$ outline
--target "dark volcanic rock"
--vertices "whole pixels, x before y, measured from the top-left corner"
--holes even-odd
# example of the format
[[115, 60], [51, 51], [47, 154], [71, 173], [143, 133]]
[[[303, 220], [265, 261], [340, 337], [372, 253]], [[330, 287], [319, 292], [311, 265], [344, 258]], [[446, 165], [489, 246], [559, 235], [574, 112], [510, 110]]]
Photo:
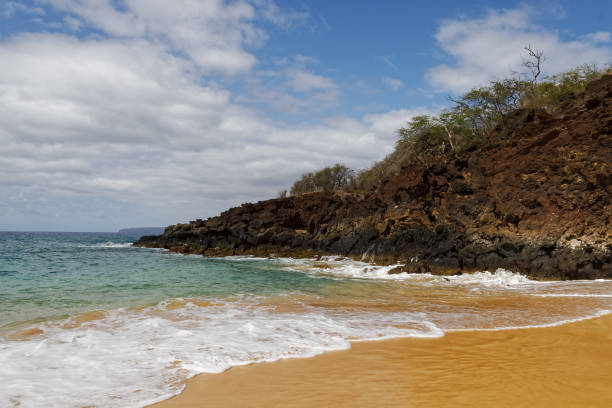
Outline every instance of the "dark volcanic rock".
[[243, 205], [229, 210], [214, 218], [169, 226], [162, 235], [142, 237], [135, 245], [167, 248], [180, 252], [210, 255], [251, 254], [307, 255], [325, 253], [367, 257], [379, 262], [402, 262], [408, 272], [459, 273], [463, 271], [501, 267], [540, 278], [584, 279], [612, 278], [612, 75], [607, 75], [591, 84], [583, 95], [565, 97], [556, 109], [550, 112], [519, 110], [512, 113], [478, 147], [457, 155], [445, 154], [432, 166], [409, 166], [369, 194], [334, 194], [316, 193]]

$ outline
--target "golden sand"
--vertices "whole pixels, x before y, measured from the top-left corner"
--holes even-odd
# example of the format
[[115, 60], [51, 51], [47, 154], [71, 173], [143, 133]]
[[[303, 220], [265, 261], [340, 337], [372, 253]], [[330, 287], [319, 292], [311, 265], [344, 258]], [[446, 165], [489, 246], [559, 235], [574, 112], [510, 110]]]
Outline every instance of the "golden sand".
[[225, 407], [466, 407], [612, 407], [612, 315], [556, 327], [486, 332], [452, 332], [440, 339], [403, 339], [375, 342], [354, 343], [350, 350], [327, 353], [311, 359], [292, 359], [233, 368], [221, 374], [202, 374], [188, 381], [185, 391], [179, 396], [155, 405], [156, 408]]
[[95, 311], [91, 311], [80, 314], [73, 317], [69, 323], [62, 325], [62, 328], [67, 329], [76, 328], [81, 326], [82, 324], [89, 323], [104, 319], [108, 315], [107, 312], [97, 310]]
[[191, 298], [187, 299], [175, 299], [170, 302], [166, 305], [166, 310], [174, 310], [185, 307], [188, 304], [192, 304], [199, 307], [208, 307], [212, 305], [210, 302], [195, 298]]
[[45, 332], [39, 328], [32, 328], [30, 329], [26, 329], [13, 332], [8, 334], [7, 339], [13, 341], [25, 341], [30, 340], [34, 337], [40, 335]]

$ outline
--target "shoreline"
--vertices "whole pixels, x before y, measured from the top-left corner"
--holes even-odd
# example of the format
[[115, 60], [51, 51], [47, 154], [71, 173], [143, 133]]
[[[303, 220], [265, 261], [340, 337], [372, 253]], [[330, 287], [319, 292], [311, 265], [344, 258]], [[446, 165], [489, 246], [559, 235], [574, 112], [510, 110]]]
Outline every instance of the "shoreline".
[[256, 407], [306, 407], [329, 406], [341, 407], [370, 406], [430, 407], [451, 406], [542, 407], [548, 406], [569, 407], [581, 406], [612, 407], [612, 396], [609, 385], [612, 381], [612, 314], [551, 327], [523, 328], [494, 331], [448, 331], [444, 337], [431, 339], [407, 338], [352, 343], [351, 349], [329, 352], [310, 358], [285, 360], [234, 367], [220, 374], [200, 374], [186, 381], [186, 387], [181, 394], [148, 407], [159, 408], [218, 406], [223, 407], [251, 406]]
[[[320, 260], [326, 257], [350, 259], [354, 261], [367, 263], [377, 266], [394, 266], [389, 275], [405, 273], [410, 274], [430, 274], [436, 276], [455, 276], [485, 271], [493, 271], [506, 268], [494, 266], [487, 268], [447, 268], [424, 263], [419, 261], [412, 262], [400, 257], [390, 255], [386, 256], [373, 255], [365, 257], [352, 254], [341, 254], [309, 249], [298, 249], [277, 247], [273, 248], [259, 248], [240, 250], [229, 248], [211, 248], [204, 250], [187, 244], [181, 245], [175, 245], [167, 247], [143, 244], [136, 241], [131, 246], [138, 248], [159, 249], [182, 255], [202, 256], [206, 258], [222, 258], [240, 256], [249, 256], [268, 259], [283, 258], [306, 259]], [[519, 269], [513, 271], [532, 280], [544, 282], [557, 281], [577, 281], [581, 280], [592, 281], [600, 279], [612, 279], [612, 278], [568, 279], [563, 279], [553, 276], [543, 276], [527, 273]]]

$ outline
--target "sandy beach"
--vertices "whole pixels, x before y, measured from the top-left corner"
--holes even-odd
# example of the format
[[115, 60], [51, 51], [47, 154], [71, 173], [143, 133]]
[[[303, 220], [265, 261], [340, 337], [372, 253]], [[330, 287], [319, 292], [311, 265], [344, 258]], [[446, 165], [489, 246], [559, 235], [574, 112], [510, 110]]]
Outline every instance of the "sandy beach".
[[451, 332], [439, 339], [420, 339], [416, 338], [354, 343], [350, 350], [326, 353], [309, 359], [293, 359], [235, 367], [221, 374], [203, 374], [189, 380], [183, 394], [153, 406], [157, 408], [193, 407], [425, 407], [612, 407], [612, 315], [553, 327], [495, 331]]

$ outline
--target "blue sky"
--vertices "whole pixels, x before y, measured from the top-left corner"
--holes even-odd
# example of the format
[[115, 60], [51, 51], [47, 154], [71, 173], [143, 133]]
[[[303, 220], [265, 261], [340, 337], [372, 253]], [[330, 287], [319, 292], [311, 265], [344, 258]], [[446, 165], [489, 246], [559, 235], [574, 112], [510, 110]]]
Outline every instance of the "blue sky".
[[467, 2], [207, 0], [33, 0], [0, 2], [0, 154], [0, 230], [40, 230], [111, 231], [122, 227], [163, 225], [211, 216], [230, 206], [274, 196], [303, 173], [339, 161], [359, 170], [382, 158], [394, 148], [395, 130], [416, 114], [439, 112], [450, 96], [519, 70], [526, 44], [545, 51], [547, 74], [565, 70], [582, 63], [606, 64], [612, 62], [612, 5], [605, 1], [562, 2]]

